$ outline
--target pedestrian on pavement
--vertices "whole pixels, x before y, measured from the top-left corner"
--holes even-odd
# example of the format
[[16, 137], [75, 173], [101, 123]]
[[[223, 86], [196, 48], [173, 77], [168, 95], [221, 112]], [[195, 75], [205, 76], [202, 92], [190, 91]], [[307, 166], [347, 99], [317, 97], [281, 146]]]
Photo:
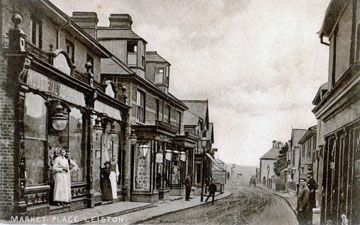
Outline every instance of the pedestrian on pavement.
[[67, 174], [68, 183], [67, 181], [68, 188], [70, 191], [71, 193], [71, 172], [76, 171], [78, 170], [78, 166], [75, 161], [74, 162], [71, 158], [71, 153], [70, 151], [66, 151], [66, 155], [65, 156], [68, 162], [69, 166], [69, 170]]
[[[310, 171], [308, 173], [307, 179], [308, 177], [307, 183], [307, 187], [308, 187], [310, 192], [309, 193], [309, 197], [311, 212], [313, 208], [316, 208], [316, 190], [318, 189], [318, 185], [314, 178], [312, 177], [313, 173], [314, 172]], [[310, 216], [310, 221], [312, 221], [313, 214], [311, 213]]]
[[303, 178], [301, 178], [300, 181], [299, 189], [299, 193], [297, 201], [297, 217], [299, 224], [300, 225], [312, 225], [312, 209], [310, 206], [310, 191], [306, 184], [306, 180]]
[[112, 196], [114, 200], [118, 198], [117, 193], [117, 184], [119, 176], [119, 171], [117, 163], [117, 160], [115, 156], [112, 156], [110, 164], [110, 175], [109, 177], [111, 185], [112, 195]]
[[101, 169], [101, 181], [102, 199], [104, 201], [110, 201], [113, 199], [111, 186], [110, 175], [111, 171], [110, 170], [110, 162], [108, 161], [104, 163], [104, 167], [102, 168]]
[[209, 187], [209, 193], [207, 199], [205, 201], [206, 203], [211, 195], [212, 197], [212, 204], [214, 203], [215, 193], [217, 190], [216, 184], [212, 181]]
[[68, 161], [65, 157], [66, 153], [65, 149], [61, 148], [60, 151], [60, 155], [56, 157], [53, 163], [53, 168], [52, 168], [55, 174], [54, 177], [55, 182], [54, 189], [54, 203], [55, 201], [58, 206], [63, 206], [64, 204], [68, 204], [70, 203], [71, 195], [71, 190], [69, 189], [70, 185], [68, 184], [69, 180], [68, 178], [69, 166]]
[[189, 201], [190, 200], [191, 188], [192, 187], [191, 182], [191, 178], [190, 176], [186, 176], [188, 177], [186, 178], [184, 183], [186, 188], [186, 192], [185, 201]]

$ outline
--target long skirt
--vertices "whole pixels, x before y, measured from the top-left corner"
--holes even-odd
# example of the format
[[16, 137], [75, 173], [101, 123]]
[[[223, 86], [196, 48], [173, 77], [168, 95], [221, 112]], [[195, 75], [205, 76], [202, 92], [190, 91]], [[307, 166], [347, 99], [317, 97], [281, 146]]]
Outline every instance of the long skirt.
[[54, 197], [54, 201], [63, 202], [70, 202], [71, 196], [71, 190], [68, 177], [68, 173], [60, 172], [59, 174], [59, 172], [55, 174]]
[[116, 174], [114, 171], [111, 171], [110, 176], [109, 175], [111, 185], [112, 195], [113, 199], [117, 199], [117, 189]]

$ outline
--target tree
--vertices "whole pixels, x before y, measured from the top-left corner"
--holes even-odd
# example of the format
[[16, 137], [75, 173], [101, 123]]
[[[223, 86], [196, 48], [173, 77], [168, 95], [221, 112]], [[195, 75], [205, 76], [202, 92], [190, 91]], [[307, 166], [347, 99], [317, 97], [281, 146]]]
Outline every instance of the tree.
[[286, 169], [289, 163], [287, 159], [287, 153], [289, 148], [287, 142], [283, 148], [279, 151], [279, 155], [277, 160], [274, 164], [274, 171], [277, 176], [280, 176], [280, 173], [285, 167]]

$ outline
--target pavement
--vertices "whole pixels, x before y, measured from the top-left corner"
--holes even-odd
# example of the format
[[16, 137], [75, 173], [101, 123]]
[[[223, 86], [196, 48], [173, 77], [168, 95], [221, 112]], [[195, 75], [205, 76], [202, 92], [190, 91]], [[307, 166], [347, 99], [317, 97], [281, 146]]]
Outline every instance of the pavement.
[[[190, 201], [185, 201], [183, 196], [170, 196], [169, 199], [155, 203], [128, 202], [128, 201], [104, 205], [93, 208], [89, 208], [58, 214], [39, 217], [15, 218], [9, 221], [5, 220], [0, 220], [0, 224], [21, 224], [25, 223], [30, 224], [81, 224], [85, 223], [106, 224], [134, 224], [143, 222], [147, 220], [171, 213], [195, 207], [206, 204], [211, 204], [211, 202], [205, 202], [206, 196], [204, 196], [204, 202], [200, 202], [200, 196], [191, 196]], [[228, 197], [233, 193], [226, 191], [223, 193], [216, 192], [215, 201], [221, 199]]]
[[[279, 191], [275, 191], [266, 187], [266, 186], [261, 184], [257, 186], [264, 190], [270, 191], [272, 193], [286, 200], [286, 201], [292, 209], [296, 215], [297, 202], [297, 198], [296, 193], [291, 192]], [[320, 225], [320, 212], [318, 209], [314, 209], [313, 212], [313, 225]]]

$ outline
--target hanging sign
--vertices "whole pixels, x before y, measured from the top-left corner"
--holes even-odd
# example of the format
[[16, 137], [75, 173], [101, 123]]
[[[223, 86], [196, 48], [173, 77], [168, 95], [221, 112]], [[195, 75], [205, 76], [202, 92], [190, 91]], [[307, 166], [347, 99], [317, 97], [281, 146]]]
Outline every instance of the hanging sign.
[[117, 109], [104, 103], [97, 100], [96, 100], [94, 104], [94, 109], [99, 112], [104, 113], [108, 116], [117, 120], [122, 120], [120, 111]]
[[186, 161], [186, 154], [182, 152], [180, 156], [180, 160], [184, 162]]
[[157, 153], [156, 156], [156, 163], [162, 164], [163, 162], [163, 154], [161, 153]]
[[172, 152], [170, 151], [166, 151], [166, 155], [165, 156], [166, 160], [171, 161], [172, 159]]

